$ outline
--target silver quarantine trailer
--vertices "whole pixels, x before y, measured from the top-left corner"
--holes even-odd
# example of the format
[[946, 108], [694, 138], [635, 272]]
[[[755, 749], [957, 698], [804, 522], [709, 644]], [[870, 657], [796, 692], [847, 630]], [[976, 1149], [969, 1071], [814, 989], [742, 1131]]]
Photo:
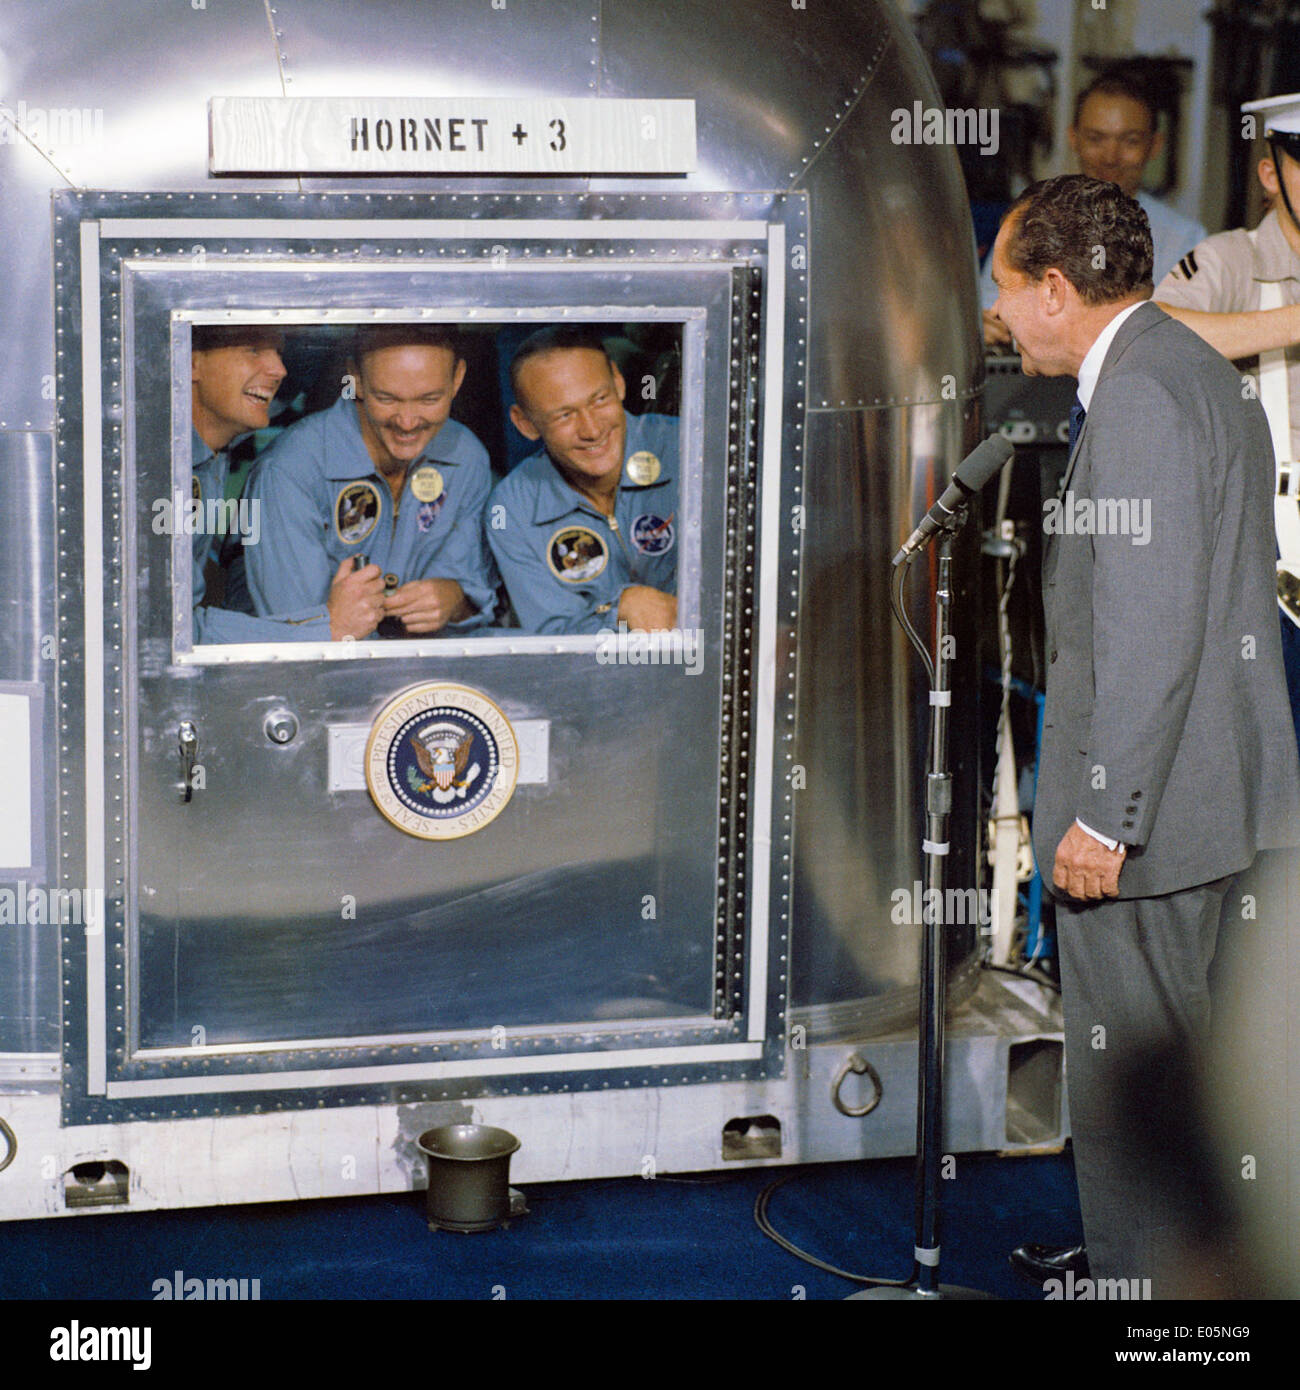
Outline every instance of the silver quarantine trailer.
[[[0, 260], [7, 307], [0, 330], [0, 826], [0, 1114], [12, 1134], [0, 1218], [102, 1206], [166, 1207], [411, 1189], [424, 1180], [416, 1136], [467, 1118], [507, 1127], [524, 1141], [513, 1174], [522, 1181], [911, 1153], [927, 683], [888, 612], [888, 559], [980, 433], [981, 358], [969, 218], [954, 150], [898, 138], [896, 114], [939, 99], [907, 23], [887, 0], [719, 5], [696, 0], [235, 1], [0, 1]], [[305, 413], [338, 397], [348, 336], [370, 324], [452, 324], [472, 347], [464, 400], [501, 476], [522, 450], [507, 420], [509, 351], [536, 327], [578, 323], [624, 344], [629, 408], [675, 416], [680, 498], [670, 517], [679, 623], [672, 635], [530, 632], [501, 620], [453, 635], [358, 641], [203, 641], [193, 622], [191, 401], [193, 335], [214, 325], [262, 325], [282, 335]], [[955, 799], [948, 881], [972, 910], [951, 933], [950, 1149], [1013, 1149], [1061, 1142], [1060, 1047], [1051, 1020], [977, 972], [978, 734], [971, 699], [953, 711]], [[979, 678], [973, 602], [965, 603], [956, 645], [961, 690]], [[439, 785], [436, 767], [463, 744], [476, 772]], [[958, 546], [964, 588], [978, 575], [978, 527]], [[913, 620], [934, 628], [924, 580], [914, 580]], [[558, 537], [556, 564], [590, 559]]]

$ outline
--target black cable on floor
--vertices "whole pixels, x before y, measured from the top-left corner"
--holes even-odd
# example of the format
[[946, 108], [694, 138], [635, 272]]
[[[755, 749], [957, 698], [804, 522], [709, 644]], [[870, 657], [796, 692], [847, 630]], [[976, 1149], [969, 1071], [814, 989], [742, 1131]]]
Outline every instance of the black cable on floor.
[[754, 1219], [762, 1233], [792, 1255], [824, 1271], [852, 1282], [872, 1287], [892, 1287], [905, 1288], [911, 1286], [912, 1279], [896, 1280], [858, 1274], [846, 1271], [821, 1260], [796, 1246], [777, 1231], [771, 1224], [767, 1215], [767, 1209], [772, 1195], [781, 1187], [793, 1179], [797, 1174], [791, 1171], [766, 1186], [758, 1195], [755, 1202]]

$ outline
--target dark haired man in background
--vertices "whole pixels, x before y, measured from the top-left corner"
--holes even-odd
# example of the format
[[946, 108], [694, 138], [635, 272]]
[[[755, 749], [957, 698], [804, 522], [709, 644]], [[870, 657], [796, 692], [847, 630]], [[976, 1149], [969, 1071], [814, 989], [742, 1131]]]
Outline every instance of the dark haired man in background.
[[1300, 779], [1275, 615], [1269, 426], [1257, 400], [1243, 399], [1238, 375], [1221, 355], [1152, 304], [1152, 243], [1146, 214], [1114, 184], [1074, 174], [1033, 185], [1011, 206], [993, 246], [997, 314], [1016, 336], [1026, 374], [1074, 375], [1080, 384], [1062, 496], [1045, 505], [1043, 588], [1048, 676], [1033, 831], [1039, 867], [1063, 899], [1057, 918], [1074, 1156], [1091, 1273], [1098, 1278], [1151, 1279], [1156, 1297], [1169, 1297], [1186, 1257], [1192, 1220], [1176, 1142], [1155, 1145], [1165, 1162], [1151, 1163], [1152, 1135], [1138, 1130], [1132, 1096], [1150, 1056], [1196, 1053], [1209, 1028], [1209, 973], [1224, 895], [1260, 850], [1293, 844], [1300, 803]]
[[[1177, 259], [1205, 237], [1205, 228], [1139, 187], [1147, 164], [1161, 153], [1165, 136], [1158, 128], [1158, 111], [1144, 82], [1129, 68], [1120, 65], [1103, 72], [1078, 94], [1067, 138], [1080, 170], [1089, 177], [1110, 181], [1139, 203], [1148, 216], [1153, 241], [1154, 277], [1157, 281], [1177, 263]], [[981, 273], [980, 292], [986, 344], [1010, 345], [1010, 333], [992, 311], [997, 292], [992, 275], [991, 251]]]
[[346, 380], [355, 386], [332, 406], [291, 426], [259, 460], [246, 492], [262, 506], [262, 541], [246, 551], [249, 592], [260, 615], [329, 599], [333, 640], [368, 637], [385, 617], [399, 621], [402, 635], [430, 635], [451, 626], [470, 627], [490, 621], [494, 606], [494, 580], [481, 526], [491, 478], [487, 452], [469, 429], [450, 418], [451, 405], [464, 380], [466, 365], [453, 334], [443, 326], [390, 324], [367, 327], [357, 334]]

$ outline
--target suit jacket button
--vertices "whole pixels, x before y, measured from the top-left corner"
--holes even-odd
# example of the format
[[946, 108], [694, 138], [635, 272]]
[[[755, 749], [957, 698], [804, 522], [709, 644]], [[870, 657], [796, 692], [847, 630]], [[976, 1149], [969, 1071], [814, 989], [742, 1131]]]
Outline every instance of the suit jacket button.
[[1126, 807], [1126, 813], [1131, 814], [1135, 814], [1137, 810], [1136, 805], [1130, 805]]
[[1131, 793], [1131, 800], [1137, 800], [1141, 798], [1142, 794], [1141, 790], [1137, 790]]
[[1126, 829], [1130, 829], [1134, 828], [1134, 823], [1131, 821], [1126, 821], [1122, 823], [1122, 828]]
[[1058, 652], [1054, 649], [1050, 654], [1050, 663], [1056, 663], [1058, 656]]

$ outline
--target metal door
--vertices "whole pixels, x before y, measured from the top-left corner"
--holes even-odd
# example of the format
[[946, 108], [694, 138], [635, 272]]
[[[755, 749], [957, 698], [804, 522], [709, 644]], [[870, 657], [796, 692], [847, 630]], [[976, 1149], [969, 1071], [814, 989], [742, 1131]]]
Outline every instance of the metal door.
[[[767, 1075], [781, 1068], [790, 819], [777, 794], [789, 759], [777, 736], [791, 699], [778, 638], [798, 575], [798, 412], [786, 409], [802, 348], [802, 201], [782, 197], [59, 195], [55, 204], [61, 399], [84, 403], [60, 416], [61, 879], [108, 895], [103, 931], [64, 930], [66, 1115], [81, 1120]], [[614, 659], [595, 637], [537, 637], [502, 628], [471, 637], [377, 643], [193, 645], [187, 537], [150, 526], [158, 498], [190, 495], [189, 346], [194, 323], [267, 321], [294, 333], [384, 320], [505, 326], [568, 321], [676, 324], [681, 342], [679, 623], [699, 644], [658, 661]], [[492, 821], [452, 840], [413, 838], [379, 812], [357, 767], [378, 720], [399, 696], [431, 685], [462, 690], [489, 721], [500, 715], [518, 750], [516, 786]], [[203, 785], [181, 797], [184, 736]]]

